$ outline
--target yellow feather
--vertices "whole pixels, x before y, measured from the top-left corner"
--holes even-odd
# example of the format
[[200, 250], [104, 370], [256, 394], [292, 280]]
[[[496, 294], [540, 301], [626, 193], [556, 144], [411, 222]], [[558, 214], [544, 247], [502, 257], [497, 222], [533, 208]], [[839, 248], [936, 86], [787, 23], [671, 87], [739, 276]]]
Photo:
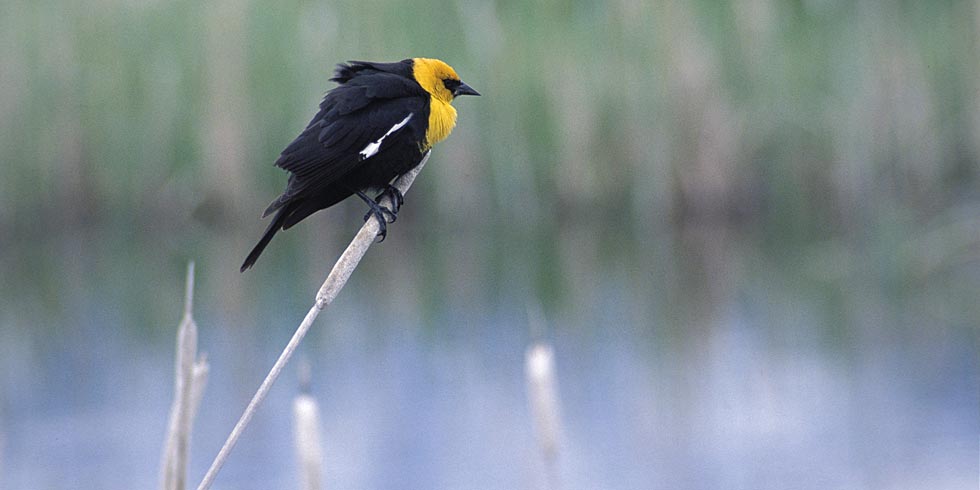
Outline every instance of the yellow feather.
[[445, 87], [443, 80], [448, 79], [459, 80], [458, 75], [449, 65], [437, 59], [421, 58], [414, 58], [413, 63], [413, 75], [415, 79], [430, 95], [430, 111], [426, 136], [426, 140], [421, 150], [426, 151], [434, 145], [449, 136], [456, 123], [457, 113], [450, 103], [453, 99], [452, 93]]
[[456, 123], [457, 113], [454, 107], [448, 103], [432, 97], [428, 126], [426, 132], [426, 144], [424, 150], [431, 148], [434, 144], [441, 141], [449, 136]]

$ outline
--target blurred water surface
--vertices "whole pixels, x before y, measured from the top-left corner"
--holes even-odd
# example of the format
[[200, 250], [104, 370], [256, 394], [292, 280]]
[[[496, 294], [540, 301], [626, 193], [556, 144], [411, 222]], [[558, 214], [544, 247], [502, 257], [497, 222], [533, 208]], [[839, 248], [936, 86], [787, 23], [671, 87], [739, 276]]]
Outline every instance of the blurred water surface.
[[[447, 60], [484, 97], [459, 100], [459, 127], [433, 154], [385, 242], [372, 248], [335, 304], [325, 311], [302, 348], [322, 410], [326, 488], [546, 488], [544, 463], [535, 445], [522, 372], [524, 350], [534, 338], [528, 312], [540, 311], [555, 351], [565, 430], [557, 462], [560, 489], [976, 488], [980, 455], [980, 218], [980, 9], [976, 2], [704, 1], [541, 1], [396, 0], [391, 2], [129, 1], [8, 0], [0, 8], [0, 472], [0, 489], [153, 487], [172, 390], [173, 351], [186, 262], [195, 259], [199, 271], [195, 312], [213, 371], [192, 444], [190, 481], [196, 483], [311, 302], [316, 288], [359, 225], [364, 206], [346, 202], [277, 237], [254, 270], [239, 275], [240, 261], [265, 227], [257, 215], [281, 191], [286, 176], [270, 164], [312, 114], [336, 61], [434, 56]], [[290, 404], [298, 389], [292, 366], [273, 391], [218, 479], [216, 488], [286, 488], [299, 486], [290, 437]]]
[[[558, 452], [562, 488], [970, 488], [976, 477], [978, 418], [978, 367], [974, 327], [956, 316], [937, 286], [890, 292], [865, 274], [847, 274], [808, 282], [795, 267], [774, 267], [741, 239], [700, 232], [676, 242], [660, 238], [596, 256], [608, 228], [583, 226], [547, 240], [575, 251], [562, 258], [562, 292], [548, 308], [548, 336], [555, 347], [566, 437]], [[468, 270], [484, 251], [463, 252], [463, 263], [452, 263], [453, 252], [430, 256], [420, 249], [425, 225], [398, 222], [386, 242], [373, 248], [336, 303], [324, 312], [300, 353], [313, 367], [312, 392], [321, 402], [327, 488], [541, 488], [543, 463], [535, 446], [524, 387], [523, 352], [532, 338], [526, 308], [535, 306], [532, 266], [518, 249], [493, 272]], [[2, 338], [1, 476], [3, 488], [126, 488], [154, 486], [172, 388], [173, 336], [180, 309], [181, 267], [169, 259], [102, 249], [100, 239], [81, 244], [58, 270], [73, 271], [51, 302], [61, 308], [21, 302], [4, 307]], [[212, 374], [193, 441], [191, 480], [199, 478], [312, 299], [317, 274], [325, 274], [336, 248], [321, 250], [324, 260], [309, 263], [310, 275], [275, 271], [275, 252], [249, 274], [236, 274], [237, 256], [220, 252], [198, 259], [197, 315]], [[289, 373], [276, 386], [218, 480], [218, 488], [285, 488], [298, 482], [290, 436], [290, 403], [299, 388]], [[222, 297], [238, 286], [257, 302], [222, 310]], [[110, 259], [139, 274], [107, 279], [101, 265]]]

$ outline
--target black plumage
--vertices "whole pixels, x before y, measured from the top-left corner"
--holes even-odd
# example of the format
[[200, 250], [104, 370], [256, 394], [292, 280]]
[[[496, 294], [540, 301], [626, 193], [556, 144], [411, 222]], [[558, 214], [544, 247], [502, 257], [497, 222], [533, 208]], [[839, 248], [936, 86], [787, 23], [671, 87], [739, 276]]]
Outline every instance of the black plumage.
[[[276, 233], [291, 227], [316, 211], [329, 207], [356, 193], [365, 199], [375, 215], [382, 211], [392, 216], [398, 210], [379, 209], [378, 205], [360, 191], [368, 189], [390, 189], [389, 184], [393, 179], [418, 165], [432, 144], [426, 140], [433, 93], [415, 80], [415, 58], [393, 63], [353, 62], [338, 65], [333, 78], [339, 85], [327, 93], [321, 103], [318, 111], [301, 134], [282, 151], [275, 165], [290, 172], [286, 190], [265, 209], [263, 217], [276, 213], [261, 239], [244, 261], [241, 271], [251, 267]], [[456, 78], [448, 84], [457, 87], [462, 83]], [[384, 219], [379, 215], [383, 239]], [[462, 84], [467, 90], [460, 93], [476, 93]]]

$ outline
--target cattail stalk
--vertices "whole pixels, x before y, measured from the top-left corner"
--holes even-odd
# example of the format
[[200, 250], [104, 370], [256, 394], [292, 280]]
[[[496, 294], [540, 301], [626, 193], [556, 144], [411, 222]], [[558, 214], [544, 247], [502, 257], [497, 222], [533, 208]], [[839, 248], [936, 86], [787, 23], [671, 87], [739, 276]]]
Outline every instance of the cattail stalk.
[[[321, 311], [335, 299], [366, 252], [376, 239], [380, 228], [376, 219], [368, 219], [337, 261], [318, 291], [313, 305], [270, 370], [212, 463], [197, 490], [206, 490], [210, 488], [217, 474], [226, 461], [230, 452], [287, 363]], [[395, 180], [392, 184], [405, 195], [428, 159], [429, 152], [416, 167]], [[390, 208], [393, 204], [387, 194], [379, 204]]]
[[320, 490], [322, 486], [322, 459], [323, 453], [320, 438], [320, 427], [319, 408], [315, 397], [310, 393], [310, 382], [311, 372], [308, 362], [303, 361], [300, 365], [300, 382], [301, 392], [294, 400], [293, 409], [294, 429], [294, 440], [300, 475], [300, 489], [305, 490]]
[[294, 439], [299, 466], [301, 489], [306, 490], [320, 490], [322, 479], [322, 448], [319, 435], [320, 428], [319, 409], [316, 399], [310, 393], [300, 393], [295, 399], [293, 405], [294, 427]]
[[539, 340], [531, 344], [525, 355], [525, 371], [529, 404], [534, 431], [542, 458], [543, 468], [541, 481], [546, 489], [555, 490], [560, 489], [558, 458], [562, 442], [562, 422], [553, 349], [548, 343]]
[[546, 461], [553, 461], [557, 457], [562, 437], [560, 406], [554, 360], [554, 352], [551, 346], [540, 341], [531, 345], [528, 349], [525, 356], [525, 370], [529, 403], [535, 432], [539, 447]]
[[204, 356], [197, 357], [197, 326], [192, 314], [194, 283], [194, 262], [189, 262], [187, 272], [184, 311], [182, 320], [178, 328], [176, 351], [174, 397], [170, 412], [165, 446], [161, 466], [161, 489], [166, 490], [181, 490], [185, 489], [186, 469], [189, 453], [190, 436], [195, 416], [206, 385], [208, 370], [208, 365]]

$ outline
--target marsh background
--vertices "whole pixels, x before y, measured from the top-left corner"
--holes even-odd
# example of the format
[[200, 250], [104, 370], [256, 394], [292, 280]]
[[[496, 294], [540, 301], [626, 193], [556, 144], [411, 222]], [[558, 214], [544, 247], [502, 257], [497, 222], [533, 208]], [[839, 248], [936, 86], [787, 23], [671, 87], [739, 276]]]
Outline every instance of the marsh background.
[[[172, 387], [172, 356], [186, 261], [198, 263], [196, 314], [212, 371], [192, 445], [190, 481], [196, 485], [259, 382], [312, 302], [314, 291], [359, 225], [364, 206], [353, 201], [317, 215], [276, 238], [255, 269], [240, 275], [237, 267], [265, 226], [259, 212], [281, 191], [287, 176], [271, 164], [312, 115], [337, 61], [432, 56], [447, 60], [483, 97], [458, 100], [458, 129], [435, 152], [384, 243], [373, 247], [336, 303], [323, 314], [301, 350], [313, 369], [312, 392], [321, 401], [326, 488], [540, 488], [540, 465], [524, 395], [523, 352], [532, 338], [527, 311], [542, 311], [556, 354], [566, 434], [558, 465], [567, 489], [802, 489], [977, 488], [980, 421], [977, 340], [980, 294], [980, 3], [963, 0], [926, 2], [561, 0], [523, 1], [94, 1], [5, 0], [0, 12], [0, 489], [154, 487]], [[216, 488], [296, 488], [297, 477], [290, 439], [290, 404], [298, 382], [289, 374], [278, 383], [217, 480]]]

